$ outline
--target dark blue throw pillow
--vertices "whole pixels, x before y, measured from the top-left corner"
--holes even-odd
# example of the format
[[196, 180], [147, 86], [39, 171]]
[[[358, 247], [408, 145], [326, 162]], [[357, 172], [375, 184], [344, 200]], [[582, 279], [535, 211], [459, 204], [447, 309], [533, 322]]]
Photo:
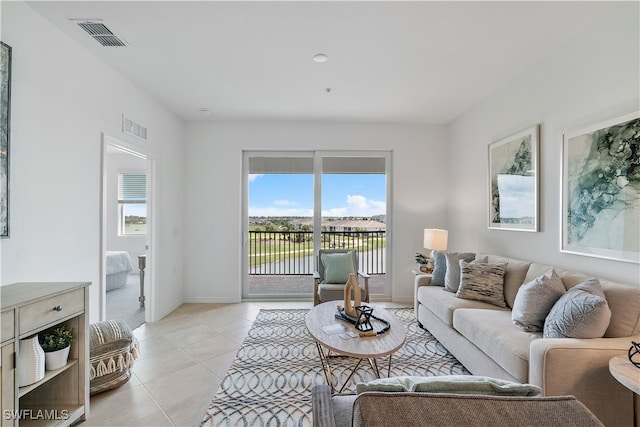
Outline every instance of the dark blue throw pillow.
[[431, 281], [431, 285], [444, 286], [446, 270], [446, 263], [445, 252], [436, 250], [433, 254], [433, 264], [434, 266]]
[[[446, 253], [448, 253], [444, 251], [440, 251], [436, 250], [433, 254], [433, 263], [434, 267], [431, 280], [431, 285], [440, 286], [445, 286], [445, 279], [447, 270]], [[457, 253], [460, 259], [470, 262], [475, 259], [475, 253], [471, 252], [460, 252], [462, 253]]]

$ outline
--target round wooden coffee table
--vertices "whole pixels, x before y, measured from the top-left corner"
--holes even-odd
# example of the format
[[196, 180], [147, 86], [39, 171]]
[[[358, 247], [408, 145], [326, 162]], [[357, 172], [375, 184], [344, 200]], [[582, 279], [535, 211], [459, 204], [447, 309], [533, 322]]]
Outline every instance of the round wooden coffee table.
[[[343, 320], [336, 319], [337, 307], [342, 301], [331, 301], [314, 306], [306, 316], [306, 325], [309, 332], [315, 341], [327, 383], [335, 392], [329, 361], [329, 352], [332, 351], [338, 354], [358, 359], [351, 373], [338, 392], [342, 392], [362, 362], [367, 359], [376, 376], [380, 379], [380, 372], [375, 358], [389, 357], [387, 377], [390, 373], [392, 356], [404, 343], [406, 338], [405, 327], [397, 317], [381, 308], [366, 304], [374, 308], [373, 315], [390, 322], [390, 329], [383, 334], [370, 337], [356, 337], [345, 339], [344, 334], [349, 332], [358, 333], [353, 324]], [[373, 319], [372, 324], [377, 332], [386, 325]]]

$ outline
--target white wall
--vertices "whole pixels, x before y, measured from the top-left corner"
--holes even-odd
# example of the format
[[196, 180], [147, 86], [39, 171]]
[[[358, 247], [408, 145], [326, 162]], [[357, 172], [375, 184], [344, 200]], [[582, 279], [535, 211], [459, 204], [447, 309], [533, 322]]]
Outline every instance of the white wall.
[[137, 257], [145, 254], [146, 235], [119, 235], [119, 221], [118, 190], [117, 186], [118, 180], [118, 173], [125, 171], [129, 172], [134, 171], [146, 172], [147, 166], [147, 160], [129, 154], [115, 153], [108, 153], [106, 157], [106, 177], [107, 181], [106, 186], [106, 214], [107, 224], [106, 249], [110, 251], [127, 251], [132, 258], [135, 267], [134, 272], [137, 271], [138, 262]]
[[[133, 144], [142, 144], [156, 154], [159, 193], [157, 203], [159, 211], [157, 297], [157, 317], [164, 315], [182, 301], [182, 147], [184, 129], [181, 121], [138, 88], [100, 60], [70, 39], [23, 2], [2, 2], [2, 40], [13, 48], [12, 102], [11, 122], [11, 211], [10, 238], [2, 241], [2, 285], [20, 281], [92, 281], [90, 315], [91, 322], [98, 320], [99, 246], [100, 231], [101, 131]], [[124, 110], [148, 128], [149, 142], [142, 143], [121, 133], [121, 115]]]
[[[452, 247], [506, 255], [563, 266], [638, 286], [640, 278], [639, 265], [574, 255], [560, 252], [560, 164], [562, 135], [565, 131], [609, 117], [638, 107], [640, 90], [638, 2], [616, 2], [616, 6], [603, 13], [588, 33], [580, 35], [571, 43], [561, 45], [544, 60], [514, 80], [449, 125], [449, 190], [451, 194], [448, 217], [449, 239]], [[487, 144], [536, 123], [541, 123], [540, 142], [540, 233], [531, 233], [487, 229]]]
[[185, 300], [193, 302], [226, 302], [239, 301], [241, 288], [242, 150], [393, 150], [393, 227], [390, 231], [393, 239], [392, 255], [393, 299], [397, 301], [411, 301], [413, 297], [413, 282], [414, 252], [422, 250], [422, 230], [426, 227], [443, 227], [445, 223], [446, 189], [444, 185], [446, 134], [444, 126], [428, 125], [342, 124], [302, 123], [226, 123], [220, 124], [190, 123], [187, 128], [187, 140], [185, 156]]

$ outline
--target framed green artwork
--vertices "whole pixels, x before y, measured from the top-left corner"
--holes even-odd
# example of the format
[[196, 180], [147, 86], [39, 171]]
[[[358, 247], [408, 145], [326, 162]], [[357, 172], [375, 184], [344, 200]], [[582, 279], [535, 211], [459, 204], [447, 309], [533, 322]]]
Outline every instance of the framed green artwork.
[[565, 252], [636, 263], [640, 263], [640, 111], [636, 111], [579, 129], [564, 134], [562, 149], [562, 234], [561, 250]]
[[538, 152], [539, 126], [537, 124], [490, 144], [488, 157], [489, 161], [489, 221], [488, 228], [493, 229], [527, 231], [534, 232], [538, 231]]

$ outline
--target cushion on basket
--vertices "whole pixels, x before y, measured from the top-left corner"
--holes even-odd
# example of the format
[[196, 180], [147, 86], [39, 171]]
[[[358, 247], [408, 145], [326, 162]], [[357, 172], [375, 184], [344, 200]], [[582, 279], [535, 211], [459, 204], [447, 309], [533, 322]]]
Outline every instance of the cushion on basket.
[[90, 325], [89, 339], [90, 347], [90, 394], [94, 394], [117, 387], [128, 381], [131, 375], [130, 369], [139, 353], [139, 344], [129, 327], [124, 321], [116, 320], [108, 320]]

